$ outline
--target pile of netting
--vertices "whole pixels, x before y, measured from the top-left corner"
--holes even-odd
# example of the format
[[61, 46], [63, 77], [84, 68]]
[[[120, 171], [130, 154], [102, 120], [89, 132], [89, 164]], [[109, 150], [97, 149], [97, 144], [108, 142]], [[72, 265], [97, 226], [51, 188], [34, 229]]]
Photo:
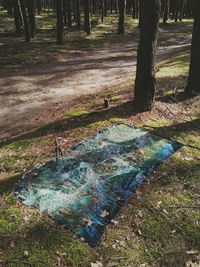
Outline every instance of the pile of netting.
[[37, 208], [41, 211], [49, 214], [70, 228], [79, 236], [85, 239], [85, 241], [92, 245], [98, 245], [106, 225], [111, 221], [120, 208], [134, 192], [140, 183], [145, 179], [145, 175], [151, 172], [164, 160], [168, 158], [177, 150], [182, 146], [179, 143], [158, 137], [146, 131], [123, 124], [111, 126], [96, 134], [93, 138], [79, 143], [71, 149], [67, 151], [64, 158], [57, 160], [53, 159], [36, 170], [37, 173], [21, 181], [16, 191], [17, 197], [26, 205]]

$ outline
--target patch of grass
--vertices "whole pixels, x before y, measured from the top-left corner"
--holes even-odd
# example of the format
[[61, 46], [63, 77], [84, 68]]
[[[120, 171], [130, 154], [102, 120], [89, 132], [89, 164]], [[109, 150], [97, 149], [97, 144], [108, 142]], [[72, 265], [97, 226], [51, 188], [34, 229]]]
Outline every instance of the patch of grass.
[[15, 168], [15, 166], [20, 159], [20, 156], [16, 155], [8, 156], [10, 155], [6, 156], [3, 158], [3, 162], [2, 164], [4, 168], [8, 171], [9, 170], [11, 170]]
[[92, 108], [93, 105], [92, 100], [88, 99], [86, 99], [81, 102], [84, 104], [85, 108], [89, 109]]
[[165, 218], [156, 214], [155, 216], [151, 215], [150, 217], [145, 219], [145, 223], [143, 224], [141, 228], [142, 232], [143, 233], [151, 238], [152, 238], [158, 241], [161, 239], [166, 238], [170, 231], [170, 227], [168, 222], [167, 222]]
[[13, 241], [14, 245], [14, 248], [8, 252], [6, 252], [2, 257], [8, 260], [13, 259], [20, 261], [18, 262], [23, 261], [24, 256], [24, 251], [28, 251], [28, 255], [25, 260], [39, 267], [48, 266], [55, 266], [61, 263], [64, 265], [75, 267], [79, 266], [82, 267], [89, 267], [91, 262], [93, 261], [94, 255], [92, 249], [86, 246], [80, 241], [73, 237], [73, 235], [65, 231], [55, 227], [51, 227], [48, 223], [44, 223], [41, 221], [32, 226], [30, 224], [28, 231], [26, 229], [25, 236], [21, 235], [15, 237]]
[[156, 120], [149, 120], [147, 123], [147, 125], [154, 127], [159, 127], [166, 126], [170, 125], [170, 124], [169, 120], [168, 120], [164, 118]]
[[79, 109], [75, 109], [69, 112], [68, 112], [66, 116], [69, 117], [74, 117], [83, 115], [87, 114], [87, 113], [86, 109], [82, 108], [77, 108]]
[[29, 165], [31, 161], [37, 157], [35, 155], [25, 154], [17, 153], [10, 155], [6, 154], [2, 157], [2, 161], [1, 165], [3, 169], [4, 169], [8, 172], [14, 171], [22, 171], [23, 169], [24, 168], [28, 166], [26, 165]]
[[22, 221], [21, 213], [20, 209], [16, 208], [9, 208], [5, 209], [0, 209], [0, 235], [9, 234], [7, 233], [13, 232], [18, 229], [19, 226]]
[[116, 102], [122, 98], [122, 96], [112, 96], [110, 100], [113, 102]]
[[5, 149], [14, 150], [19, 150], [19, 149], [23, 150], [29, 148], [32, 144], [30, 141], [26, 140], [24, 140], [20, 141], [22, 140], [13, 142], [10, 144], [4, 147]]

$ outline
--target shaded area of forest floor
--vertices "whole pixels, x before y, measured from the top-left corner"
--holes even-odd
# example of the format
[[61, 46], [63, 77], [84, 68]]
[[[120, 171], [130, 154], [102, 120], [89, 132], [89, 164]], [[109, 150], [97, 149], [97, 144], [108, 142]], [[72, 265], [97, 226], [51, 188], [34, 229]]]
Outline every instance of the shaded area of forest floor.
[[[199, 249], [200, 237], [200, 184], [199, 180], [200, 172], [200, 149], [195, 149], [190, 146], [200, 148], [200, 96], [195, 96], [187, 100], [183, 94], [187, 76], [189, 56], [188, 51], [180, 51], [171, 58], [163, 58], [159, 65], [156, 105], [153, 111], [140, 114], [134, 114], [132, 103], [132, 96], [133, 80], [123, 81], [120, 85], [115, 85], [76, 100], [67, 110], [61, 105], [53, 106], [41, 115], [48, 118], [46, 123], [31, 129], [27, 127], [28, 132], [23, 132], [16, 137], [0, 144], [0, 262], [8, 266], [51, 266], [88, 267], [97, 260], [107, 267], [117, 266], [122, 267], [129, 266], [134, 267], [167, 266], [172, 267], [195, 266], [200, 263], [200, 253]], [[81, 140], [89, 137], [97, 131], [107, 126], [119, 122], [123, 122], [146, 128], [155, 133], [187, 144], [182, 149], [158, 168], [136, 192], [134, 197], [121, 210], [115, 218], [115, 223], [107, 228], [100, 246], [93, 249], [79, 240], [71, 233], [45, 215], [33, 209], [29, 209], [17, 201], [13, 195], [13, 191], [24, 173], [30, 170], [37, 163], [43, 163], [55, 156], [54, 141], [56, 136], [66, 139], [65, 150]], [[103, 109], [103, 98], [108, 96], [111, 100], [111, 107], [107, 110]]]

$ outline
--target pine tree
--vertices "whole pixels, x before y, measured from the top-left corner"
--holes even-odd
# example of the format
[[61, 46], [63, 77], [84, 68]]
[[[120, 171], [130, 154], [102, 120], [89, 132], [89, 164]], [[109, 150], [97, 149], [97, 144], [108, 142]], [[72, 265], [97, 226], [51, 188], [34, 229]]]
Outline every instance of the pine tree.
[[56, 1], [56, 5], [57, 21], [57, 44], [61, 45], [62, 43], [63, 45], [63, 26], [64, 28], [63, 21], [63, 0], [58, 0]]
[[119, 17], [118, 33], [121, 34], [125, 33], [124, 32], [124, 27], [125, 11], [125, 7], [126, 1], [124, 0], [118, 0]]
[[200, 93], [200, 1], [198, 0], [196, 0], [195, 3], [195, 9], [194, 7], [195, 12], [193, 30], [192, 40], [191, 53], [191, 58], [190, 62], [189, 75], [186, 89], [185, 90], [186, 94]]
[[156, 84], [155, 75], [155, 57], [157, 45], [157, 40], [159, 23], [160, 11], [160, 0], [140, 0], [141, 7], [141, 11], [140, 18], [141, 19], [140, 26], [140, 38], [138, 50], [137, 55], [137, 66], [135, 86], [134, 99], [134, 106], [137, 111], [141, 112], [150, 110], [153, 108], [155, 95], [155, 82]]
[[90, 21], [89, 6], [89, 0], [84, 0], [84, 31], [88, 34], [86, 35], [90, 35]]

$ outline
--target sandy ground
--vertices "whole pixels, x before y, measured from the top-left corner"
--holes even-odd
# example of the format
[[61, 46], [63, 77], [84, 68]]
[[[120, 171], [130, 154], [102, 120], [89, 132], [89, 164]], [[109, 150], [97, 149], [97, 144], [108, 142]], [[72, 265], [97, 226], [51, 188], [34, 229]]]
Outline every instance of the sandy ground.
[[[47, 115], [47, 111], [51, 112], [56, 106], [65, 104], [66, 111], [69, 105], [76, 99], [82, 96], [99, 92], [100, 90], [104, 90], [108, 87], [120, 84], [134, 78], [136, 67], [136, 59], [137, 43], [130, 41], [123, 43], [116, 43], [112, 44], [88, 51], [80, 51], [58, 61], [44, 66], [30, 66], [26, 69], [15, 69], [11, 72], [4, 71], [0, 76], [0, 134], [1, 138], [5, 138], [28, 129], [30, 130], [39, 124], [41, 117]], [[188, 50], [191, 40], [191, 34], [183, 34], [178, 38], [168, 33], [169, 37], [167, 45], [163, 46], [159, 46], [157, 54], [158, 61], [166, 60], [181, 49]], [[161, 32], [161, 37], [167, 33]], [[174, 41], [169, 41], [174, 38]]]

